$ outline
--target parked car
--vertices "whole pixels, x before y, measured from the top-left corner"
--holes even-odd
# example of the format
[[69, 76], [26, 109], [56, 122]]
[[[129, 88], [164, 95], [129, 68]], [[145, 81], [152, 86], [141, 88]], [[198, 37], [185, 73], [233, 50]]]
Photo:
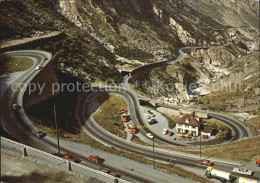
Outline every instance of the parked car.
[[119, 109], [118, 112], [118, 114], [123, 114], [129, 112], [125, 109]]
[[40, 137], [41, 138], [46, 136], [46, 132], [43, 132], [39, 130], [34, 130], [33, 133], [34, 134], [38, 137]]
[[168, 132], [168, 129], [164, 128], [163, 130], [163, 134], [165, 134], [165, 136]]
[[3, 74], [3, 75], [0, 76], [0, 80], [1, 79], [9, 78], [9, 76]]
[[252, 175], [253, 174], [252, 170], [249, 170], [244, 167], [235, 167], [234, 169], [233, 167], [233, 172], [236, 173], [242, 174], [245, 175]]
[[154, 113], [149, 115], [152, 117], [155, 117], [156, 115]]
[[158, 123], [158, 121], [154, 119], [149, 119], [148, 122], [149, 126], [150, 125]]
[[12, 108], [13, 110], [17, 110], [22, 109], [20, 108], [22, 107], [17, 104], [12, 104]]
[[172, 136], [173, 134], [172, 130], [171, 132], [170, 130], [168, 133], [169, 136]]
[[213, 166], [214, 165], [213, 162], [209, 161], [211, 160], [202, 159], [198, 161], [199, 164], [209, 166]]
[[42, 66], [41, 65], [37, 65], [35, 69], [38, 70], [42, 69]]
[[147, 133], [146, 136], [150, 138], [154, 138], [154, 137], [151, 133]]
[[152, 114], [154, 113], [150, 110], [148, 110], [149, 115], [150, 114]]
[[63, 158], [67, 160], [77, 163], [79, 163], [81, 160], [79, 158], [72, 155], [68, 153], [64, 153], [62, 156], [62, 158]]
[[101, 158], [100, 157], [95, 155], [92, 155], [88, 157], [88, 160], [93, 162], [99, 164], [103, 162]]
[[152, 117], [148, 114], [144, 114], [145, 118], [150, 119]]

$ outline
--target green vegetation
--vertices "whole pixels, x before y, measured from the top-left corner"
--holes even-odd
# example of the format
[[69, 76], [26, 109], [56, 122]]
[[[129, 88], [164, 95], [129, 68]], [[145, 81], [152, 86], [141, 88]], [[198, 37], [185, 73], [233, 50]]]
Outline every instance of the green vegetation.
[[136, 47], [129, 47], [123, 46], [119, 46], [119, 47], [115, 49], [115, 54], [116, 54], [123, 57], [133, 60], [135, 60], [146, 61], [146, 63], [150, 59], [154, 58], [153, 54], [146, 52], [141, 50]]
[[3, 59], [5, 60], [1, 60], [0, 65], [0, 73], [2, 74], [6, 72], [10, 73], [11, 72], [17, 72], [26, 70], [32, 66], [33, 64], [33, 60], [30, 59], [25, 57], [10, 57], [8, 58]]
[[[201, 144], [204, 145], [214, 145], [218, 144], [223, 143], [231, 138], [231, 131], [228, 127], [228, 126], [220, 122], [214, 120], [208, 119], [204, 120], [203, 121], [204, 125], [210, 126], [213, 127], [214, 130], [213, 133], [217, 133], [216, 136], [216, 138], [211, 140], [206, 141], [202, 141]], [[191, 144], [198, 145], [201, 143], [199, 142], [195, 142]]]
[[[253, 136], [255, 136], [260, 135], [258, 131], [260, 128], [260, 110], [254, 110], [250, 112], [249, 111], [249, 115], [254, 115], [256, 116], [252, 118], [247, 120], [244, 120], [244, 124], [249, 128]], [[236, 119], [239, 120], [240, 120], [238, 116], [233, 113], [227, 112], [229, 113], [225, 113], [230, 116], [231, 116]]]
[[118, 110], [121, 109], [127, 109], [127, 105], [123, 98], [120, 97], [112, 94], [105, 94], [103, 95], [99, 95], [96, 99], [101, 105], [99, 109], [93, 116], [93, 117], [99, 124], [101, 126], [105, 129], [113, 134], [114, 134], [125, 139], [126, 137], [126, 133], [122, 130], [124, 130], [124, 125], [122, 121], [121, 123], [121, 115], [118, 114]]
[[[205, 156], [213, 158], [218, 158], [226, 160], [244, 162], [249, 163], [247, 162], [254, 161], [260, 158], [260, 136], [259, 136], [248, 139], [246, 139], [239, 141], [214, 147], [204, 147], [202, 150], [202, 155]], [[183, 149], [178, 151], [183, 151], [189, 153], [199, 154], [199, 149]]]
[[180, 119], [179, 116], [171, 116], [165, 115], [166, 119], [167, 117], [168, 122], [168, 126], [171, 130], [172, 129], [176, 126], [176, 122]]
[[251, 119], [245, 121], [245, 125], [249, 128], [252, 133], [253, 137], [254, 136], [260, 135], [258, 131], [260, 128], [260, 111], [258, 110], [256, 114], [253, 114], [258, 116]]
[[217, 137], [221, 139], [226, 140], [230, 139], [231, 135], [231, 132], [227, 125], [224, 124], [218, 121], [217, 121], [210, 119], [205, 119], [207, 120], [203, 120], [204, 125], [205, 125], [213, 127], [213, 129], [214, 129], [218, 130]]

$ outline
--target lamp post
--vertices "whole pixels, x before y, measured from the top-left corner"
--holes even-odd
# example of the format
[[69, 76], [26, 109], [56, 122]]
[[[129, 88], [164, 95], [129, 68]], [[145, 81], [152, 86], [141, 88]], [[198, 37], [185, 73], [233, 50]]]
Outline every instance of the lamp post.
[[57, 139], [58, 151], [58, 156], [60, 156], [60, 149], [59, 142], [58, 129], [57, 121], [56, 116], [56, 107], [54, 104], [54, 117], [56, 128], [56, 135]]

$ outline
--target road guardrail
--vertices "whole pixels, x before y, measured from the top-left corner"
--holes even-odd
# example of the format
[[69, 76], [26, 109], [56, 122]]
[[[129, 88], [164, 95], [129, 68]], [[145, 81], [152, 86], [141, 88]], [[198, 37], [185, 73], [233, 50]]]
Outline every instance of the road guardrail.
[[131, 183], [129, 182], [124, 180], [113, 176], [98, 170], [93, 169], [91, 168], [77, 163], [71, 162], [62, 158], [46, 152], [37, 149], [18, 142], [2, 137], [1, 138], [1, 145], [2, 149], [6, 145], [11, 146], [12, 150], [16, 150], [20, 151], [23, 157], [29, 156], [38, 158], [44, 160], [45, 161], [48, 159], [52, 164], [54, 161], [58, 162], [57, 164], [63, 169], [68, 171], [85, 172], [90, 172], [98, 175], [108, 179], [109, 182], [113, 183], [117, 182], [122, 183]]

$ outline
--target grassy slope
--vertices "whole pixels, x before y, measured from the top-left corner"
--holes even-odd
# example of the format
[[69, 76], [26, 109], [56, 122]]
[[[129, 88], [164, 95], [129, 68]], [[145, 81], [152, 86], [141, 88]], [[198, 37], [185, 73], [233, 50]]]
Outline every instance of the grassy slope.
[[32, 66], [33, 65], [33, 61], [31, 59], [23, 57], [13, 57], [11, 58], [7, 58], [3, 60], [1, 60], [0, 65], [0, 74], [2, 74], [6, 72], [17, 72], [26, 70]]
[[119, 109], [126, 109], [127, 105], [123, 98], [120, 97], [112, 94], [107, 94], [105, 95], [101, 95], [97, 97], [97, 100], [101, 105], [99, 109], [93, 116], [93, 117], [99, 124], [101, 126], [105, 129], [113, 134], [114, 134], [125, 139], [126, 138], [126, 134], [127, 133], [123, 132], [124, 128], [123, 122], [121, 122], [121, 116], [117, 113]]

